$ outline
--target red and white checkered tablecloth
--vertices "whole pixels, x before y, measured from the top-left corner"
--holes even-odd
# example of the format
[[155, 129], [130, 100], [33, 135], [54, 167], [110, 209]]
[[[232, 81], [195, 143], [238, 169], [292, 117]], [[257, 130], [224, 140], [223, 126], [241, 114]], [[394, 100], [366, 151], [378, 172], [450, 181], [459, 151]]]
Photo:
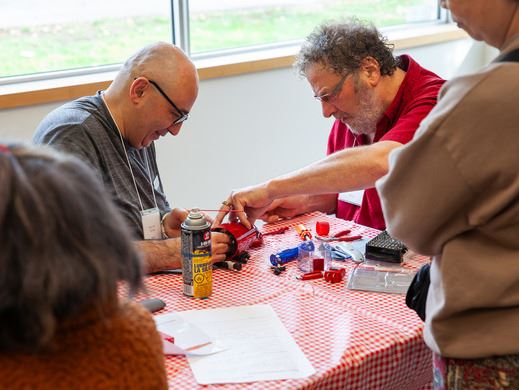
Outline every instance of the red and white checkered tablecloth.
[[[269, 381], [240, 384], [214, 385], [198, 385], [184, 356], [166, 356], [166, 366], [171, 389], [222, 388], [259, 389], [411, 389], [428, 388], [432, 378], [431, 353], [422, 340], [423, 324], [416, 314], [405, 306], [403, 295], [366, 292], [347, 289], [347, 277], [355, 265], [351, 262], [334, 262], [334, 267], [343, 267], [347, 270], [345, 281], [333, 285], [321, 279], [302, 281], [295, 279], [300, 273], [296, 261], [289, 263], [286, 271], [279, 276], [274, 275], [270, 268], [269, 255], [284, 249], [297, 246], [301, 242], [294, 229], [289, 229], [283, 234], [264, 237], [263, 246], [250, 251], [251, 259], [240, 272], [218, 269], [213, 271], [213, 295], [207, 299], [194, 299], [182, 295], [182, 275], [156, 275], [145, 278], [149, 296], [162, 298], [168, 306], [159, 313], [188, 310], [247, 305], [263, 303], [270, 304], [317, 372], [306, 379]], [[372, 239], [379, 231], [318, 213], [312, 213], [305, 216], [262, 227], [264, 232], [302, 223], [314, 232], [316, 221], [329, 221], [332, 232], [351, 228], [352, 232]], [[403, 266], [415, 270], [428, 259], [417, 255], [407, 256]]]

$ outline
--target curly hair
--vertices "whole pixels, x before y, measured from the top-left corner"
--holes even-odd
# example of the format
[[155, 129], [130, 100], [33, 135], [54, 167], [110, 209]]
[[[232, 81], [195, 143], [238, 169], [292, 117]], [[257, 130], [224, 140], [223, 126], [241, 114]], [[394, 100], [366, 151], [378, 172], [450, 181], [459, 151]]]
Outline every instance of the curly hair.
[[118, 281], [126, 281], [131, 295], [142, 287], [142, 262], [130, 238], [130, 234], [101, 183], [90, 169], [78, 159], [43, 147], [36, 148], [13, 144], [0, 146], [0, 260], [0, 351], [15, 351], [36, 352], [51, 347], [57, 330], [62, 322], [86, 310], [95, 310], [102, 319], [118, 306]]
[[333, 70], [337, 74], [342, 75], [358, 70], [366, 57], [372, 57], [379, 63], [381, 75], [392, 75], [397, 66], [397, 60], [393, 55], [393, 45], [388, 43], [386, 38], [371, 24], [364, 23], [354, 17], [344, 22], [326, 22], [319, 26], [306, 38], [296, 59], [294, 66], [301, 75], [305, 77], [308, 67], [313, 64], [322, 64], [325, 68]]

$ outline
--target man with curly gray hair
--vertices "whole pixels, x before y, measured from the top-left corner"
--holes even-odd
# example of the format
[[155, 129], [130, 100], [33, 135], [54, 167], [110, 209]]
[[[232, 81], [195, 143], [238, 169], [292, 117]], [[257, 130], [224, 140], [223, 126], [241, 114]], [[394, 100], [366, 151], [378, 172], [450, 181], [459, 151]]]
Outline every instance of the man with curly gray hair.
[[[317, 210], [328, 213], [335, 213], [338, 217], [379, 229], [385, 229], [385, 224], [378, 195], [374, 187], [375, 181], [386, 174], [388, 169], [388, 155], [394, 149], [410, 141], [421, 121], [436, 104], [438, 92], [444, 81], [437, 75], [423, 68], [408, 55], [394, 57], [392, 47], [374, 26], [355, 19], [350, 19], [345, 22], [331, 22], [320, 25], [307, 37], [296, 60], [295, 67], [308, 81], [314, 93], [314, 97], [321, 103], [323, 116], [336, 118], [328, 140], [328, 157], [299, 170], [251, 187], [233, 192], [227, 201], [232, 202], [235, 210], [245, 210], [238, 216], [246, 224], [258, 217], [270, 222]], [[220, 213], [215, 222], [225, 214]]]

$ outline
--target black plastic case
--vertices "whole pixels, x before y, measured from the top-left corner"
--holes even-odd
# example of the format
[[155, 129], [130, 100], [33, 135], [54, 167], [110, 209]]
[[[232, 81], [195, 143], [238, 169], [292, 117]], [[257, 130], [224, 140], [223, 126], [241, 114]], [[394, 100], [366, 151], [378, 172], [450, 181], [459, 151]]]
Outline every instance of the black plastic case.
[[398, 263], [402, 262], [404, 253], [407, 252], [407, 247], [401, 242], [393, 238], [385, 230], [374, 238], [366, 243], [366, 248], [365, 253], [367, 259]]

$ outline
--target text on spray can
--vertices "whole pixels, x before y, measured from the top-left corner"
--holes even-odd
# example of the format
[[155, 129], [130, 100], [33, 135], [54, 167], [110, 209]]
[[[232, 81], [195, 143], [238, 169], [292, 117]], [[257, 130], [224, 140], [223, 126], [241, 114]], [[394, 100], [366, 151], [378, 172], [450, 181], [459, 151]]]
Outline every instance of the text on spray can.
[[206, 298], [210, 296], [212, 292], [212, 272], [211, 249], [211, 237], [210, 224], [198, 209], [192, 209], [185, 220], [181, 225], [181, 245], [183, 277], [183, 292], [185, 295], [197, 298]]

